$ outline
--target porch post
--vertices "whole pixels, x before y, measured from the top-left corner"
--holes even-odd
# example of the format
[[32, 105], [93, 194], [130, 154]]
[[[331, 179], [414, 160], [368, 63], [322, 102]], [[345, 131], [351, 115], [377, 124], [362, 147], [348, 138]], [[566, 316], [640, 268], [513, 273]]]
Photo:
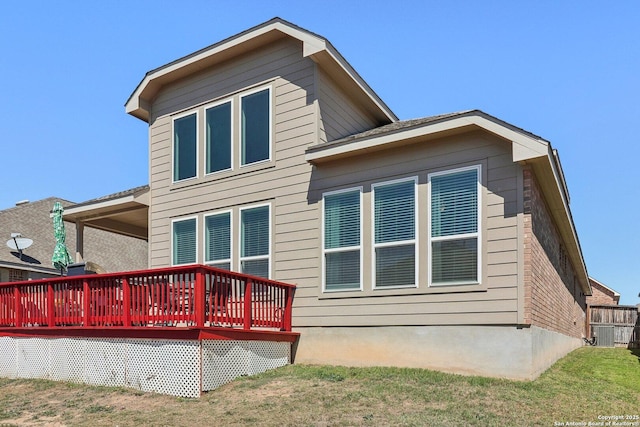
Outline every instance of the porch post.
[[47, 285], [47, 317], [48, 327], [55, 327], [55, 295], [53, 285], [50, 281]]
[[131, 327], [131, 291], [129, 283], [126, 277], [122, 279], [122, 288], [123, 296], [122, 294], [123, 317], [123, 327]]
[[91, 303], [90, 296], [90, 292], [91, 293], [89, 284], [87, 279], [83, 279], [83, 327], [87, 327], [91, 326], [90, 317]]
[[252, 279], [248, 278], [246, 282], [244, 297], [244, 330], [251, 330], [252, 318]]
[[195, 275], [194, 302], [194, 310], [196, 326], [199, 327], [204, 327], [205, 319], [205, 283], [204, 276], [202, 268], [197, 268]]
[[79, 263], [83, 262], [84, 242], [83, 243], [84, 229], [84, 223], [78, 220], [75, 222], [76, 228], [76, 248], [75, 263]]
[[15, 326], [19, 328], [22, 327], [22, 307], [20, 287], [15, 285], [14, 290], [14, 304], [15, 322]]

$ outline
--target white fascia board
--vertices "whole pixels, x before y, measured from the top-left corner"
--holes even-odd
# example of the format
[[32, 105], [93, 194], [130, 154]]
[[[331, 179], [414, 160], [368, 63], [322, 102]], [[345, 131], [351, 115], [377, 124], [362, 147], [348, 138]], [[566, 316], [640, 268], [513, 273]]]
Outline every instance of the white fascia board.
[[477, 126], [512, 142], [514, 162], [547, 156], [549, 152], [549, 144], [545, 141], [518, 132], [479, 115], [475, 114], [470, 116], [457, 117], [430, 124], [351, 142], [339, 143], [334, 146], [329, 145], [324, 150], [320, 144], [309, 148], [313, 151], [307, 153], [305, 159], [308, 163], [361, 150], [370, 149], [403, 140], [426, 136], [470, 126]]
[[81, 206], [65, 209], [62, 217], [72, 216], [84, 213], [103, 209], [116, 207], [130, 203], [136, 203], [140, 205], [148, 205], [144, 197], [140, 198], [135, 195], [129, 195], [124, 197], [95, 203], [92, 203]]

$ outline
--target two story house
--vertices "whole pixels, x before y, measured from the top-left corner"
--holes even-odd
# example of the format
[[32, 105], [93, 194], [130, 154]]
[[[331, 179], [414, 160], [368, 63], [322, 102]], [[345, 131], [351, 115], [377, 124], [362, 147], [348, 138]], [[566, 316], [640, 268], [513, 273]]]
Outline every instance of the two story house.
[[[281, 19], [276, 18], [146, 73], [125, 104], [126, 112], [149, 125], [148, 239], [150, 268], [198, 263], [297, 284], [293, 313], [293, 328], [301, 334], [295, 350], [295, 362], [355, 365], [386, 365], [432, 368], [446, 371], [524, 379], [535, 378], [557, 359], [582, 344], [585, 324], [585, 295], [592, 293], [569, 205], [569, 194], [558, 155], [547, 140], [478, 110], [401, 121], [326, 39]], [[91, 205], [73, 211], [79, 223]]]

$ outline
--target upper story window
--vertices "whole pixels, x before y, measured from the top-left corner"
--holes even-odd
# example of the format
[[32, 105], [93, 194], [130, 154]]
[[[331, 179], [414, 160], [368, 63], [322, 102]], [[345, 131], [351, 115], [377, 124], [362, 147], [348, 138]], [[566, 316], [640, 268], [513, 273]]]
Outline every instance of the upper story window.
[[192, 114], [174, 119], [173, 124], [173, 180], [174, 182], [196, 177], [197, 175], [197, 112]]
[[429, 199], [430, 233], [430, 255], [429, 284], [434, 285], [448, 285], [471, 284], [479, 283], [480, 279], [479, 221], [480, 199], [480, 165], [456, 170], [429, 174], [429, 181], [430, 194]]
[[228, 101], [208, 108], [205, 113], [206, 149], [206, 173], [212, 173], [231, 169], [232, 165], [232, 102]]
[[189, 219], [174, 220], [172, 223], [172, 265], [190, 264], [197, 262], [197, 218], [187, 218]]
[[361, 250], [361, 189], [354, 189], [328, 193], [323, 196], [323, 214], [324, 290], [328, 291], [349, 290], [360, 290], [362, 285]]
[[373, 192], [374, 242], [373, 249], [375, 276], [374, 288], [383, 288], [407, 286], [415, 286], [417, 282], [416, 271], [416, 193], [417, 179], [412, 179], [372, 185]]
[[[172, 120], [173, 156], [173, 170], [172, 175], [174, 183], [202, 176], [233, 170], [238, 168], [272, 160], [272, 88], [268, 86], [254, 90], [232, 95], [208, 105], [200, 106], [177, 116]], [[200, 161], [199, 157], [204, 157], [204, 161]]]
[[241, 97], [241, 165], [246, 165], [270, 159], [271, 145], [271, 100], [270, 89], [268, 88]]

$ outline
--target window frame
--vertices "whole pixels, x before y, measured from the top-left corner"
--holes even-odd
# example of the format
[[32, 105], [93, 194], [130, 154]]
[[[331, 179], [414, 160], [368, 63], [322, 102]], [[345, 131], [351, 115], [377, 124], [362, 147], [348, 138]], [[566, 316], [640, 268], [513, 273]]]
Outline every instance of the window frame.
[[[238, 109], [237, 114], [238, 120], [238, 143], [239, 157], [238, 162], [240, 168], [250, 167], [254, 165], [271, 162], [273, 157], [273, 124], [274, 120], [273, 115], [273, 92], [271, 84], [254, 88], [239, 94]], [[268, 93], [268, 116], [269, 120], [268, 133], [268, 158], [249, 163], [243, 163], [244, 152], [243, 123], [242, 114], [243, 100], [247, 97], [266, 90]]]
[[[372, 290], [405, 289], [418, 288], [419, 284], [419, 267], [420, 263], [419, 256], [419, 215], [418, 176], [413, 176], [373, 183], [371, 187], [371, 274]], [[404, 182], [413, 182], [414, 208], [414, 239], [408, 240], [380, 243], [376, 243], [375, 238], [376, 223], [375, 216], [375, 188]], [[381, 248], [408, 245], [411, 243], [414, 245], [414, 280], [413, 284], [404, 285], [382, 286], [378, 286], [377, 282], [376, 267], [376, 249]]]
[[[434, 172], [427, 175], [427, 233], [428, 255], [427, 266], [428, 264], [428, 287], [433, 288], [440, 288], [454, 286], [477, 285], [482, 285], [483, 280], [482, 259], [482, 208], [483, 204], [482, 197], [482, 164], [468, 166]], [[471, 170], [476, 170], [476, 192], [477, 196], [476, 203], [477, 229], [475, 233], [469, 233], [437, 237], [432, 237], [432, 177], [448, 175]], [[476, 237], [477, 251], [477, 259], [476, 280], [472, 281], [461, 281], [442, 283], [433, 283], [433, 242], [459, 240]]]
[[[234, 97], [226, 98], [207, 104], [202, 107], [203, 113], [203, 130], [204, 170], [204, 175], [205, 177], [235, 170], [234, 169], [234, 162], [235, 158], [234, 153], [235, 140], [234, 135], [234, 129], [235, 123], [234, 116], [236, 115]], [[229, 143], [230, 155], [230, 167], [228, 168], [210, 172], [207, 171], [207, 163], [209, 160], [209, 144], [207, 132], [207, 111], [228, 103], [230, 104], [230, 120], [229, 124], [230, 130], [230, 139]]]
[[[198, 218], [197, 214], [192, 216], [176, 218], [171, 220], [171, 226], [170, 231], [171, 235], [170, 242], [170, 248], [171, 266], [178, 266], [191, 265], [198, 264], [199, 243], [198, 234]], [[194, 262], [184, 263], [177, 264], [174, 256], [175, 244], [175, 224], [179, 222], [191, 221], [191, 220], [195, 221], [195, 258]]]
[[[233, 209], [228, 209], [226, 210], [213, 212], [203, 215], [203, 264], [212, 266], [219, 263], [228, 262], [230, 267], [230, 271], [234, 271], [234, 266], [233, 262], [234, 254], [234, 226]], [[207, 260], [207, 243], [208, 245], [207, 235], [208, 231], [207, 226], [207, 218], [225, 214], [229, 214], [229, 246], [230, 250], [228, 259], [216, 260]]]
[[[185, 182], [191, 180], [195, 180], [199, 178], [200, 151], [199, 146], [200, 148], [200, 120], [199, 109], [191, 110], [176, 115], [171, 118], [171, 150], [172, 154], [171, 163], [172, 164], [171, 171], [171, 178], [173, 184]], [[187, 117], [195, 114], [195, 120], [196, 124], [195, 129], [195, 175], [191, 177], [176, 180], [176, 152], [175, 129], [175, 125], [176, 121]]]
[[[268, 275], [267, 279], [272, 279], [272, 262], [273, 240], [272, 231], [273, 223], [271, 203], [262, 203], [260, 204], [250, 205], [238, 208], [238, 254], [238, 266], [237, 270], [243, 274], [247, 274], [242, 271], [242, 262], [247, 261], [264, 259], [266, 258], [268, 262]], [[242, 215], [243, 211], [264, 207], [265, 205], [268, 209], [268, 218], [269, 222], [268, 227], [268, 237], [269, 241], [268, 248], [268, 255], [250, 256], [246, 257], [242, 256], [243, 244], [243, 238], [242, 231], [243, 227], [242, 220]]]
[[[362, 291], [364, 284], [364, 246], [363, 242], [364, 236], [363, 186], [353, 187], [325, 192], [322, 195], [321, 230], [321, 246], [322, 250], [321, 265], [321, 269], [322, 293], [332, 293], [347, 292]], [[326, 196], [330, 196], [343, 193], [355, 192], [356, 190], [359, 195], [359, 205], [360, 209], [359, 220], [359, 237], [360, 244], [356, 247], [359, 251], [359, 260], [360, 264], [359, 273], [359, 287], [347, 289], [326, 289], [326, 253], [332, 253], [350, 251], [355, 250], [355, 246], [343, 248], [325, 249], [325, 235], [326, 225], [325, 216]]]

